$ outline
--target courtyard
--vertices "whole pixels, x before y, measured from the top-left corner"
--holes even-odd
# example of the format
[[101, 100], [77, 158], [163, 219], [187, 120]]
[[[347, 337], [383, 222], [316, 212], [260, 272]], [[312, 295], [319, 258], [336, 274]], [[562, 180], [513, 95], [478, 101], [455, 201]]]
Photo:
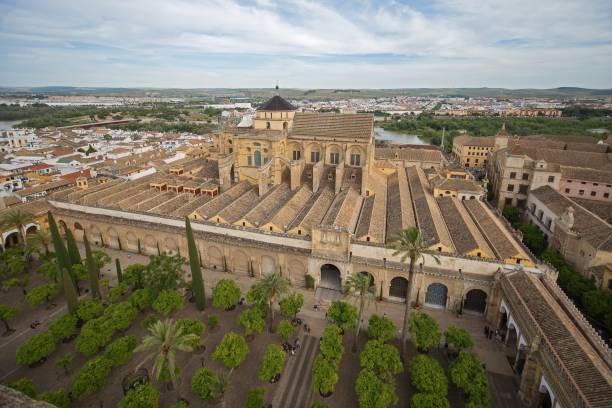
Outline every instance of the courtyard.
[[[272, 343], [282, 344], [280, 335], [264, 329], [261, 333], [246, 337], [249, 351], [243, 363], [233, 371], [223, 397], [225, 407], [243, 406], [249, 390], [260, 387], [265, 389], [264, 399], [274, 407], [309, 407], [316, 401], [335, 407], [359, 406], [354, 384], [360, 369], [359, 354], [368, 339], [367, 333], [368, 319], [374, 314], [386, 317], [401, 329], [404, 309], [403, 303], [371, 302], [363, 312], [358, 352], [351, 351], [353, 336], [350, 332], [343, 335], [344, 352], [339, 367], [339, 380], [331, 396], [324, 398], [312, 392], [311, 370], [319, 348], [319, 340], [328, 322], [326, 316], [330, 302], [316, 298], [313, 291], [293, 287], [289, 290], [303, 295], [304, 303], [297, 317], [310, 328], [306, 333], [301, 324], [295, 336], [301, 343], [294, 356], [288, 352], [280, 380], [272, 385], [258, 380], [258, 372], [267, 346]], [[0, 381], [4, 384], [26, 377], [32, 380], [38, 393], [59, 388], [69, 390], [79, 368], [87, 362], [88, 358], [75, 350], [75, 341], [59, 342], [56, 349], [46, 361], [34, 367], [20, 366], [15, 362], [16, 349], [29, 338], [48, 329], [51, 322], [66, 311], [66, 303], [62, 294], [46, 306], [32, 309], [27, 306], [20, 288], [12, 288], [3, 294], [2, 303], [21, 306], [21, 311], [12, 321], [13, 333], [0, 339]], [[185, 302], [186, 306], [172, 315], [173, 319], [197, 319], [207, 325], [211, 316], [219, 317], [219, 326], [214, 328], [205, 327], [202, 337], [202, 346], [193, 352], [177, 354], [177, 367], [180, 367], [179, 390], [173, 390], [165, 383], [152, 382], [161, 393], [160, 406], [170, 406], [176, 402], [179, 395], [193, 406], [205, 406], [192, 391], [191, 378], [201, 366], [223, 372], [223, 367], [211, 356], [227, 332], [243, 333], [236, 319], [248, 307], [242, 304], [229, 311], [212, 308], [210, 296], [213, 288], [221, 279], [231, 279], [237, 284], [243, 297], [258, 279], [205, 269], [203, 275], [208, 298], [205, 311], [198, 311], [194, 303]], [[436, 320], [442, 333], [452, 324], [468, 331], [474, 342], [471, 351], [475, 353], [486, 369], [493, 407], [516, 407], [517, 379], [506, 356], [509, 350], [499, 341], [485, 337], [485, 324], [484, 317], [466, 314], [459, 316], [445, 310], [424, 308], [420, 309]], [[142, 363], [143, 355], [135, 353], [128, 363], [113, 368], [104, 387], [81, 400], [72, 401], [71, 407], [115, 407], [124, 396], [122, 382]], [[396, 376], [397, 407], [408, 407], [410, 396], [416, 392], [411, 384], [408, 368]], [[148, 333], [142, 323], [153, 311], [149, 309], [142, 310], [128, 328], [120, 332], [122, 336], [135, 336], [139, 342]], [[147, 256], [110, 249], [103, 249], [113, 259], [119, 259], [123, 269], [132, 264], [147, 264], [149, 260]], [[466, 397], [449, 381], [448, 398], [452, 406], [463, 406]], [[429, 355], [435, 359], [448, 371], [450, 360], [443, 346], [430, 350]], [[114, 264], [110, 262], [102, 268], [101, 273], [114, 286], [118, 284]], [[58, 361], [73, 352], [74, 358], [65, 371], [57, 367]], [[33, 273], [28, 289], [42, 283], [42, 276]], [[409, 360], [418, 353], [410, 343], [408, 351]], [[81, 298], [89, 297], [85, 280], [81, 285], [83, 290]], [[391, 344], [399, 347], [400, 330]], [[345, 302], [355, 304], [354, 299], [344, 297]], [[189, 274], [189, 264], [183, 266], [185, 274]], [[151, 363], [143, 364], [150, 372]], [[119, 300], [128, 299], [126, 293]], [[35, 322], [39, 322], [39, 326], [30, 327]], [[275, 324], [281, 320], [277, 317]]]

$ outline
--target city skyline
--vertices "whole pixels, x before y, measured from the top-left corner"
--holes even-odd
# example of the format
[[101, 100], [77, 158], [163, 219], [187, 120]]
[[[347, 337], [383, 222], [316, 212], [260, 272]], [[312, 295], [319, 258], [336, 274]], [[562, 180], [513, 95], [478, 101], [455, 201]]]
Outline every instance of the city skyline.
[[57, 85], [103, 87], [167, 87], [190, 88], [225, 87], [261, 87], [278, 82], [286, 88], [358, 88], [471, 87], [548, 88], [567, 86], [611, 88], [609, 68], [612, 64], [612, 5], [605, 1], [527, 2], [481, 4], [470, 0], [458, 0], [370, 2], [366, 1], [322, 3], [303, 1], [276, 2], [261, 1], [86, 2], [59, 1], [48, 4], [37, 1], [0, 1], [0, 57], [4, 62], [0, 68], [0, 86], [34, 86]]

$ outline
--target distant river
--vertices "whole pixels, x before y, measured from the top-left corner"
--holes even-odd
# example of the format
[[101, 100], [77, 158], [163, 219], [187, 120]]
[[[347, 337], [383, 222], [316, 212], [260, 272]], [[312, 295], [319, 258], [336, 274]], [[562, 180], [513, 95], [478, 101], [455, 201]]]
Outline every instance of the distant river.
[[416, 135], [412, 135], [391, 131], [378, 127], [374, 128], [376, 140], [385, 140], [398, 143], [409, 144], [429, 144], [429, 143], [421, 139]]
[[21, 122], [19, 121], [0, 121], [0, 130], [10, 130], [14, 124]]

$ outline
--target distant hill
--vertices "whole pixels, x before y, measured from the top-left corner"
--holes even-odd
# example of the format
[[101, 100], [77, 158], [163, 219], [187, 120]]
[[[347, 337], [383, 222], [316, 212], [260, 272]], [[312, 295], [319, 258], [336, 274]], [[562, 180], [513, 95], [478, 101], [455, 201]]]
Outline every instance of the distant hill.
[[[597, 98], [612, 97], [612, 89], [592, 89], [573, 87], [563, 87], [548, 89], [511, 89], [482, 87], [484, 88], [414, 88], [380, 89], [280, 89], [279, 94], [287, 98], [296, 99], [322, 100], [366, 97], [380, 97], [398, 95], [421, 96], [458, 97], [492, 97], [501, 98], [520, 97], [524, 98], [537, 97], [564, 99], [585, 98]], [[48, 86], [46, 87], [0, 87], [0, 95], [30, 96], [37, 95], [64, 95], [137, 96], [166, 97], [201, 98], [226, 97], [247, 97], [255, 99], [263, 99], [277, 93], [275, 89], [267, 88], [198, 88], [190, 89], [168, 88], [114, 88], [92, 87]]]

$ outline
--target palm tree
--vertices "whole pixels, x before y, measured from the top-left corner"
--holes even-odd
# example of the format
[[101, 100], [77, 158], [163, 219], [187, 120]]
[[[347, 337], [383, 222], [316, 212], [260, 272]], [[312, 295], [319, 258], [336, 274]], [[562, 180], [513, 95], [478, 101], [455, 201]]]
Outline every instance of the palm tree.
[[254, 293], [257, 293], [259, 298], [268, 302], [269, 313], [270, 317], [270, 324], [269, 331], [273, 332], [274, 314], [273, 306], [275, 302], [279, 301], [282, 296], [288, 292], [291, 285], [288, 279], [276, 272], [272, 272], [264, 275], [260, 280], [253, 285], [252, 289]]
[[[424, 253], [428, 247], [420, 230], [414, 227], [410, 227], [403, 230], [395, 236], [393, 241], [388, 246], [394, 250], [393, 256], [401, 255], [401, 261], [404, 262], [409, 258], [410, 259], [409, 270], [409, 279], [408, 292], [406, 297], [403, 321], [401, 353], [402, 360], [406, 363], [405, 348], [408, 338], [408, 323], [410, 308], [411, 293], [414, 286], [415, 276], [415, 265], [418, 260], [422, 259], [424, 264]], [[439, 265], [440, 261], [436, 255], [430, 254]]]
[[367, 273], [355, 273], [349, 275], [345, 283], [345, 289], [346, 293], [351, 294], [358, 297], [359, 305], [358, 323], [353, 346], [353, 351], [357, 351], [357, 344], [360, 331], [363, 312], [367, 302], [368, 303], [372, 300], [374, 293], [374, 286], [372, 285], [371, 276]]
[[0, 220], [0, 225], [5, 228], [15, 228], [18, 230], [19, 242], [21, 243], [25, 243], [25, 226], [30, 223], [34, 222], [34, 217], [31, 213], [27, 212], [23, 212], [18, 209], [17, 210], [11, 211], [5, 214]]
[[150, 359], [154, 359], [153, 368], [154, 377], [159, 380], [164, 369], [168, 370], [174, 390], [180, 395], [176, 373], [176, 355], [177, 351], [193, 352], [193, 342], [199, 339], [198, 335], [184, 333], [182, 328], [175, 323], [171, 318], [164, 321], [158, 321], [149, 328], [149, 334], [143, 338], [142, 343], [133, 351], [137, 352], [144, 351], [149, 353], [144, 360], [137, 366], [136, 370]]
[[51, 237], [49, 233], [41, 230], [37, 230], [34, 234], [30, 235], [27, 239], [27, 245], [32, 247], [33, 251], [38, 252], [43, 248], [45, 255], [49, 255], [50, 251], [49, 252], [49, 247], [51, 244]]

